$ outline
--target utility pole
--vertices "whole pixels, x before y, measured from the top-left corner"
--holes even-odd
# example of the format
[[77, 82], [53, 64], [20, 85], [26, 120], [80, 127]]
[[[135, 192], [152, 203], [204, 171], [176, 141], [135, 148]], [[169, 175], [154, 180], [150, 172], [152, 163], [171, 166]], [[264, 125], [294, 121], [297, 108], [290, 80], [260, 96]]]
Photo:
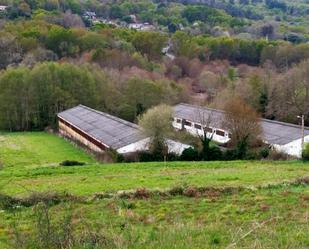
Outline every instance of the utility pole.
[[300, 115], [302, 116], [297, 116], [297, 118], [301, 119], [301, 135], [302, 133], [301, 142], [301, 148], [303, 151], [304, 147], [304, 119], [305, 119], [304, 115]]

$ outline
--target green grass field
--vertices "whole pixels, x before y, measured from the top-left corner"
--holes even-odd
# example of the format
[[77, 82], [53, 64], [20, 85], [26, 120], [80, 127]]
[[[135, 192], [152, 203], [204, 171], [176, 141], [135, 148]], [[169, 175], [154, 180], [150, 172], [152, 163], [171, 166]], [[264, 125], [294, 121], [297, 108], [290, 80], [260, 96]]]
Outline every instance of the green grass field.
[[[263, 161], [203, 162], [134, 163], [130, 164], [100, 164], [83, 151], [57, 136], [41, 132], [35, 133], [7, 133], [0, 135], [0, 194], [17, 198], [26, 198], [38, 192], [70, 193], [75, 198], [52, 205], [49, 211], [54, 223], [70, 212], [78, 237], [85, 226], [87, 231], [96, 230], [103, 230], [108, 242], [104, 247], [73, 247], [77, 248], [214, 248], [309, 248], [309, 184], [290, 184], [298, 178], [309, 176], [309, 164], [298, 161], [282, 162]], [[41, 247], [21, 247], [16, 245], [15, 233], [16, 229], [22, 233], [31, 234], [36, 230], [35, 206], [22, 206], [18, 208], [0, 210], [0, 248], [43, 248]], [[135, 191], [144, 188], [151, 194], [142, 198], [132, 196], [124, 197], [118, 196], [121, 191]], [[75, 160], [85, 162], [86, 166], [64, 167], [58, 164], [65, 160]], [[180, 186], [188, 192], [174, 195], [166, 194], [170, 189], [176, 189]], [[200, 187], [206, 188], [207, 192], [199, 194], [193, 192]], [[94, 198], [100, 195], [104, 197], [106, 193], [111, 194], [106, 198]], [[230, 189], [238, 191], [224, 191]]]

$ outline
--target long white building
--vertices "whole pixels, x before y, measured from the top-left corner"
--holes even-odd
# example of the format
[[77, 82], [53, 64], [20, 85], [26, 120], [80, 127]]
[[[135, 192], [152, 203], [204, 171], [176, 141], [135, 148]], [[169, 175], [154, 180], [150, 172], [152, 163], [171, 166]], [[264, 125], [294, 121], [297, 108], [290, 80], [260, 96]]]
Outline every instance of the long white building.
[[[71, 108], [58, 114], [59, 133], [64, 136], [83, 144], [95, 152], [101, 152], [112, 149], [121, 154], [126, 154], [135, 152], [148, 150], [150, 139], [143, 134], [140, 127], [137, 125], [106, 113], [98, 111], [82, 105]], [[191, 146], [177, 142], [166, 138], [166, 142], [169, 151], [177, 154], [181, 154], [183, 150]]]
[[[213, 140], [220, 143], [227, 143], [230, 139], [230, 133], [223, 128], [222, 122], [224, 119], [224, 111], [181, 103], [175, 106], [174, 109], [174, 113], [173, 126], [177, 129], [184, 129], [194, 135], [203, 135], [202, 127], [206, 124], [207, 136], [213, 136]], [[292, 156], [301, 157], [302, 150], [301, 145], [302, 134], [300, 126], [288, 123], [264, 119], [261, 119], [261, 124], [263, 132], [263, 136], [264, 142], [270, 145], [277, 150], [288, 154]], [[304, 136], [305, 142], [309, 142], [309, 127], [305, 127]]]

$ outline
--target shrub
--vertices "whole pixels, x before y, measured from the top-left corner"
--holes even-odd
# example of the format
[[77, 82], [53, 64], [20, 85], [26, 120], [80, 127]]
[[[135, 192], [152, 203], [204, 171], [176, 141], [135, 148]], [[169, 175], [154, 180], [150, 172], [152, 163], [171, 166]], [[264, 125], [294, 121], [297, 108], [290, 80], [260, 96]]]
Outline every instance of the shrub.
[[[43, 203], [38, 203], [33, 209], [33, 221], [36, 229], [25, 231], [19, 223], [13, 225], [12, 230], [12, 237], [9, 248], [38, 249], [53, 249], [92, 248], [116, 248], [115, 240], [112, 238], [107, 236], [101, 224], [94, 226], [83, 221], [85, 217], [79, 216], [77, 217], [73, 216], [72, 208], [67, 208], [61, 214], [52, 212], [49, 206]], [[74, 236], [77, 232], [79, 236]]]
[[169, 190], [169, 194], [173, 196], [179, 195], [183, 195], [184, 191], [184, 187], [182, 186], [176, 186], [174, 187]]
[[185, 196], [190, 197], [196, 197], [200, 196], [200, 194], [197, 188], [195, 187], [189, 187], [185, 189], [183, 193]]
[[300, 177], [295, 180], [294, 184], [297, 185], [309, 185], [309, 176], [303, 176], [305, 177]]
[[128, 153], [124, 155], [124, 162], [129, 163], [133, 162], [137, 162], [140, 161], [139, 158], [139, 152], [131, 152], [133, 153]]
[[180, 157], [176, 154], [174, 153], [169, 153], [167, 156], [167, 161], [178, 161]]
[[270, 160], [286, 160], [290, 159], [290, 156], [283, 152], [278, 151], [274, 149], [270, 150], [268, 158]]
[[258, 152], [256, 151], [255, 151], [251, 150], [253, 151], [249, 151], [245, 154], [247, 155], [242, 159], [249, 160], [257, 160], [261, 159], [261, 158]]
[[105, 154], [106, 154], [107, 158], [105, 159], [110, 159], [112, 162], [121, 163], [125, 161], [125, 159], [123, 155], [118, 153], [116, 150], [108, 149], [110, 150], [107, 150]]
[[235, 160], [237, 159], [236, 156], [235, 150], [231, 150], [229, 149], [227, 150], [226, 150], [223, 156], [224, 160]]
[[223, 156], [221, 149], [217, 146], [213, 146], [209, 148], [209, 153], [208, 160], [220, 160], [224, 157]]
[[270, 152], [268, 147], [264, 147], [266, 148], [262, 148], [259, 152], [260, 157], [263, 158], [267, 158], [268, 157]]
[[306, 143], [302, 152], [302, 159], [305, 161], [309, 161], [309, 143]]
[[143, 188], [141, 188], [137, 189], [134, 193], [134, 198], [143, 199], [147, 199], [149, 198], [151, 194], [147, 189]]
[[156, 161], [155, 158], [152, 153], [146, 151], [142, 151], [140, 152], [139, 153], [138, 158], [140, 162], [147, 162]]
[[0, 209], [4, 209], [5, 210], [14, 208], [17, 204], [18, 206], [18, 200], [17, 200], [14, 198], [7, 195], [1, 194], [0, 192]]
[[135, 203], [131, 202], [128, 201], [124, 199], [120, 199], [119, 204], [118, 204], [121, 208], [126, 209], [134, 209], [136, 207]]
[[62, 162], [61, 161], [60, 166], [81, 166], [86, 165], [84, 164], [86, 163], [77, 161], [71, 160], [66, 160]]
[[198, 151], [194, 148], [190, 147], [191, 148], [188, 148], [183, 151], [181, 156], [180, 157], [181, 160], [184, 161], [195, 161], [199, 160], [199, 155]]

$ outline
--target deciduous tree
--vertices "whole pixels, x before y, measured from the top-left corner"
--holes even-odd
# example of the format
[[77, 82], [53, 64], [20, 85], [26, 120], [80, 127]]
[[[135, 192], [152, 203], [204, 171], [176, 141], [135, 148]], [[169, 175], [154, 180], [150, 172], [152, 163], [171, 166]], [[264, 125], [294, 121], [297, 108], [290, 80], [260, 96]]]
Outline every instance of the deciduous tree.
[[262, 134], [262, 130], [261, 125], [259, 120], [259, 116], [254, 109], [249, 106], [243, 101], [239, 98], [232, 99], [226, 102], [225, 108], [225, 113], [223, 123], [223, 127], [231, 133], [231, 145], [237, 147], [240, 153], [238, 156], [239, 158], [243, 158], [247, 151], [248, 147], [256, 145], [257, 142], [260, 141]]

